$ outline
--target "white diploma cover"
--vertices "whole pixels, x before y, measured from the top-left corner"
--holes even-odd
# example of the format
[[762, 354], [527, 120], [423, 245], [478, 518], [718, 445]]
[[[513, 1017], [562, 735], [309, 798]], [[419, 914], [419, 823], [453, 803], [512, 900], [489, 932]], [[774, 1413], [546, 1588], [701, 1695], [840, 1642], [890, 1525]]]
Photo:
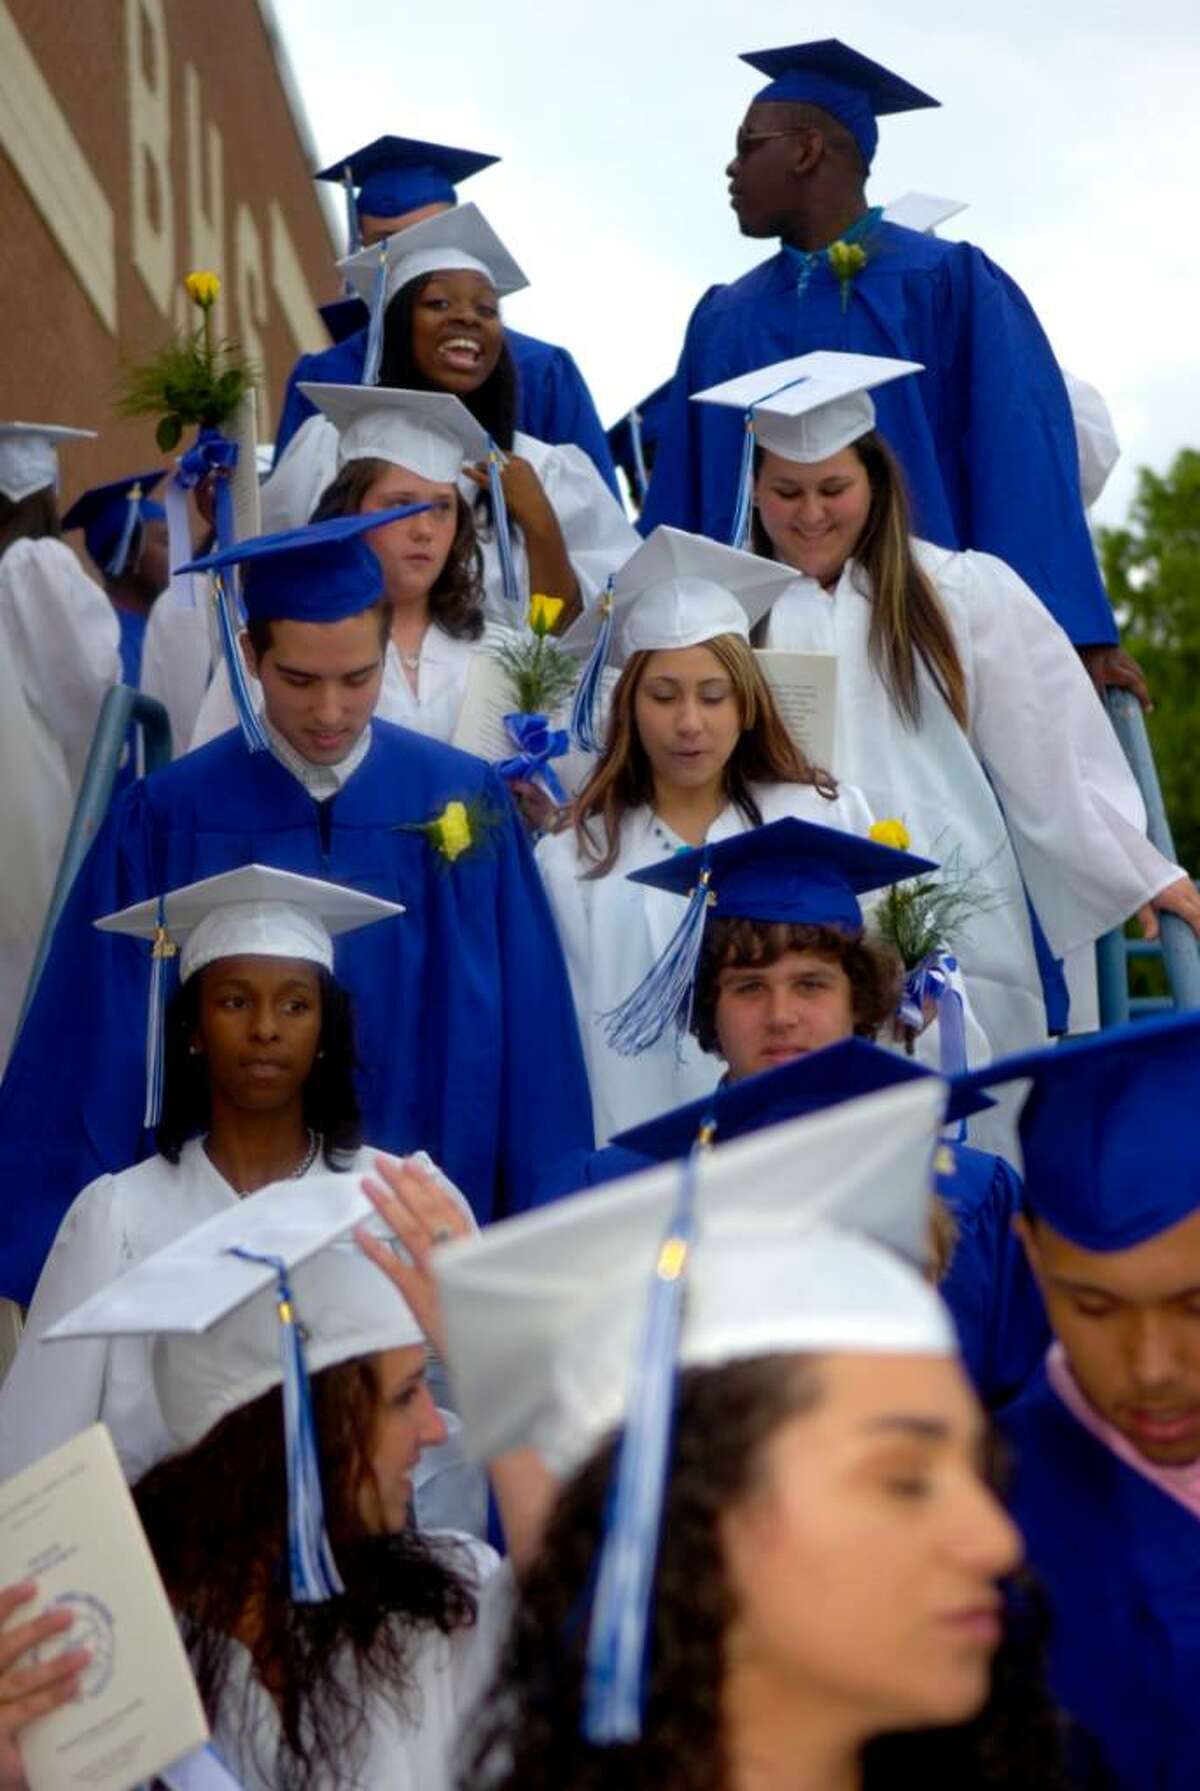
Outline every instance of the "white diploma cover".
[[81, 1676], [81, 1696], [29, 1725], [19, 1736], [20, 1754], [31, 1791], [130, 1791], [207, 1741], [207, 1724], [179, 1632], [106, 1427], [97, 1423], [0, 1485], [0, 1585], [35, 1580], [38, 1598], [10, 1621], [22, 1622], [49, 1609], [68, 1607], [76, 1618], [71, 1628], [42, 1645], [40, 1656], [75, 1647], [88, 1647], [93, 1657]]

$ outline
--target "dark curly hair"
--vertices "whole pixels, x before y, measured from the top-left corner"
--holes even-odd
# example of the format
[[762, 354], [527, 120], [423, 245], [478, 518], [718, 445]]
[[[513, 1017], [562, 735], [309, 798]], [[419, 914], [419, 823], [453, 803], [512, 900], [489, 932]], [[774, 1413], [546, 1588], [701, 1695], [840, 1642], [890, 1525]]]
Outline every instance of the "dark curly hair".
[[13, 501], [0, 493], [0, 557], [16, 540], [24, 539], [62, 538], [54, 485], [47, 485], [19, 500]]
[[[644, 1732], [638, 1743], [599, 1749], [582, 1739], [580, 1721], [588, 1610], [612, 1477], [614, 1440], [607, 1441], [563, 1488], [537, 1559], [525, 1578], [497, 1679], [470, 1727], [458, 1784], [461, 1791], [525, 1791], [525, 1787], [562, 1786], [583, 1791], [729, 1791], [729, 1760], [720, 1717], [725, 1640], [734, 1609], [733, 1594], [722, 1569], [721, 1518], [753, 1488], [767, 1441], [786, 1419], [816, 1403], [822, 1391], [816, 1358], [769, 1356], [688, 1372], [681, 1375], [673, 1458], [664, 1505], [655, 1584]], [[864, 1750], [865, 1791], [891, 1791], [916, 1785], [936, 1791], [1067, 1791], [1058, 1763], [1062, 1735], [1040, 1679], [1040, 1617], [1024, 1599], [995, 1664], [990, 1701], [974, 1722], [879, 1739]]]
[[[428, 594], [429, 618], [452, 638], [476, 641], [484, 631], [484, 594], [482, 580], [482, 562], [471, 509], [461, 493], [456, 491], [457, 523], [448, 558]], [[361, 512], [363, 500], [374, 483], [389, 470], [389, 462], [374, 457], [349, 461], [322, 494], [310, 521], [315, 522]]]
[[[319, 969], [321, 1024], [318, 1049], [321, 1054], [315, 1061], [303, 1089], [303, 1122], [322, 1139], [324, 1161], [331, 1170], [341, 1169], [362, 1143], [362, 1121], [354, 1074], [357, 1066], [352, 998], [329, 972]], [[203, 1055], [193, 1055], [189, 1048], [198, 1023], [202, 969], [180, 986], [170, 1000], [165, 1019], [162, 1116], [156, 1131], [156, 1148], [169, 1162], [177, 1163], [186, 1141], [207, 1131], [211, 1118], [208, 1067]]]
[[[413, 353], [413, 311], [418, 298], [436, 273], [427, 273], [407, 282], [390, 300], [386, 309], [379, 385], [414, 390], [442, 390], [418, 368]], [[492, 439], [506, 454], [512, 450], [519, 401], [519, 379], [513, 355], [505, 340], [497, 365], [476, 391], [460, 394], [462, 402]]]
[[229, 1638], [246, 1635], [257, 1679], [272, 1693], [280, 1713], [281, 1757], [256, 1762], [264, 1779], [286, 1791], [303, 1791], [317, 1784], [354, 1782], [352, 1763], [364, 1740], [368, 1697], [379, 1692], [419, 1724], [422, 1713], [412, 1700], [414, 1650], [429, 1631], [447, 1635], [474, 1624], [478, 1612], [467, 1556], [432, 1547], [415, 1528], [386, 1535], [368, 1534], [359, 1511], [359, 1495], [371, 1476], [370, 1462], [380, 1391], [370, 1357], [362, 1357], [315, 1373], [312, 1383], [327, 1528], [345, 1591], [313, 1605], [292, 1603], [287, 1584], [287, 1477], [281, 1395], [276, 1387], [223, 1418], [193, 1447], [156, 1465], [138, 1483], [134, 1492], [138, 1512], [173, 1608], [181, 1618], [200, 1695], [212, 1722], [230, 1683], [234, 1655]]
[[904, 969], [892, 948], [836, 926], [769, 923], [733, 917], [712, 919], [706, 924], [697, 971], [690, 1029], [704, 1052], [720, 1054], [716, 1025], [720, 971], [734, 967], [770, 967], [789, 951], [809, 953], [840, 964], [850, 981], [855, 1035], [872, 1039], [897, 1006]]

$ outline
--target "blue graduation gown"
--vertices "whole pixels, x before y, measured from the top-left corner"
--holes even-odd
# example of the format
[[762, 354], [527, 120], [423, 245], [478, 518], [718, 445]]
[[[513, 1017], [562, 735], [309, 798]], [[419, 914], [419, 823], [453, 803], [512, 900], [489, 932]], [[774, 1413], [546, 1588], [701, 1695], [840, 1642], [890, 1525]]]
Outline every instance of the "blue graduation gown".
[[1194, 1791], [1200, 1770], [1200, 1525], [1188, 1510], [1118, 1458], [1074, 1418], [1050, 1387], [1043, 1371], [1000, 1421], [1018, 1456], [1012, 1509], [1026, 1539], [1029, 1559], [1050, 1596], [1054, 1621], [1049, 1660], [1051, 1689], [1057, 1701], [1097, 1741], [1114, 1784], [1124, 1791]]
[[[142, 655], [149, 615], [114, 606], [120, 632], [119, 648], [121, 667], [121, 683], [133, 689], [140, 689]], [[136, 724], [131, 724], [126, 737], [126, 747], [124, 761], [118, 772], [114, 788], [118, 791], [128, 786], [137, 776], [137, 750], [138, 730]]]
[[948, 548], [986, 550], [1010, 564], [1034, 590], [1077, 645], [1115, 641], [1115, 623], [1099, 574], [1080, 496], [1076, 436], [1062, 374], [1032, 308], [1019, 288], [975, 246], [941, 240], [884, 222], [863, 240], [869, 261], [854, 280], [844, 312], [839, 284], [822, 257], [798, 297], [796, 259], [782, 250], [730, 285], [711, 287], [692, 314], [669, 400], [646, 504], [638, 526], [646, 533], [663, 522], [728, 541], [734, 513], [743, 435], [742, 417], [732, 409], [689, 402], [689, 394], [776, 361], [821, 348], [898, 357], [923, 362], [925, 373], [892, 382], [873, 393], [880, 429], [904, 465], [913, 502], [915, 534]]
[[[591, 1106], [573, 1006], [554, 923], [521, 825], [502, 785], [482, 760], [376, 719], [367, 757], [334, 798], [318, 805], [268, 751], [250, 755], [235, 730], [133, 786], [120, 797], [89, 852], [58, 926], [50, 957], [0, 1091], [0, 1291], [26, 1302], [65, 1208], [86, 1182], [136, 1162], [149, 1148], [141, 1126], [149, 962], [145, 943], [96, 931], [93, 919], [160, 892], [254, 861], [345, 884], [405, 904], [406, 914], [337, 940], [337, 973], [354, 998], [365, 1137], [399, 1153], [423, 1146], [467, 1195], [481, 1223], [538, 1201], [540, 1168], [592, 1139]], [[422, 834], [397, 830], [397, 823], [428, 821], [450, 800], [478, 796], [499, 816], [487, 846], [448, 865]]]
[[[587, 453], [616, 497], [620, 495], [606, 434], [583, 375], [567, 350], [506, 328], [506, 339], [517, 366], [519, 386], [516, 426], [524, 433], [550, 444], [573, 443]], [[320, 353], [300, 357], [290, 376], [276, 435], [276, 459], [315, 407], [297, 388], [301, 381], [360, 385], [365, 361], [367, 330], [363, 327]]]
[[[939, 1169], [936, 1185], [958, 1222], [959, 1238], [950, 1268], [939, 1289], [955, 1320], [965, 1365], [985, 1405], [994, 1409], [1015, 1397], [1036, 1372], [1051, 1338], [1039, 1293], [1010, 1222], [1021, 1205], [1021, 1178], [1003, 1158], [965, 1146], [947, 1146], [955, 1158], [953, 1170]], [[597, 1186], [652, 1166], [654, 1159], [616, 1144], [595, 1152], [577, 1152], [557, 1163], [547, 1176], [543, 1191], [546, 1199]]]

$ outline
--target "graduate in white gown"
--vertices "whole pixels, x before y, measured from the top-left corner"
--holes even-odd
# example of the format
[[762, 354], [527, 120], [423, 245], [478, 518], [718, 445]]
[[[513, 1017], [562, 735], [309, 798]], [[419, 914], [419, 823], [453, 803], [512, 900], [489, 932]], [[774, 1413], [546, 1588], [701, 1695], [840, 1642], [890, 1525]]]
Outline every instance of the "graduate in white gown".
[[[217, 1752], [245, 1791], [303, 1784], [310, 1791], [450, 1791], [452, 1754], [463, 1713], [487, 1677], [509, 1601], [509, 1577], [488, 1545], [456, 1532], [419, 1530], [411, 1524], [412, 1489], [422, 1454], [446, 1434], [425, 1380], [426, 1348], [445, 1349], [428, 1261], [434, 1243], [468, 1234], [470, 1220], [444, 1187], [396, 1166], [393, 1184], [416, 1189], [412, 1209], [382, 1191], [399, 1227], [384, 1231], [355, 1175], [329, 1175], [266, 1190], [243, 1207], [218, 1213], [94, 1296], [59, 1326], [59, 1336], [145, 1337], [172, 1452], [134, 1487], [139, 1514], [186, 1641]], [[530, 1492], [545, 1479], [498, 1465], [494, 1482], [502, 1518], [515, 1538], [532, 1531]], [[395, 1286], [349, 1237], [369, 1221]], [[411, 1266], [397, 1256], [390, 1240], [398, 1234], [414, 1254]]]
[[[904, 819], [915, 851], [945, 863], [953, 858], [995, 902], [963, 923], [957, 953], [976, 1018], [997, 1057], [1045, 1041], [1048, 1031], [1021, 876], [1055, 954], [1061, 957], [1143, 910], [1168, 908], [1200, 924], [1200, 901], [1184, 873], [1147, 842], [1142, 800], [1102, 706], [1066, 635], [1014, 572], [991, 554], [950, 552], [910, 537], [902, 482], [895, 460], [877, 431], [869, 387], [907, 373], [910, 364], [857, 356], [815, 355], [765, 368], [699, 397], [753, 410], [754, 465], [742, 508], [756, 549], [796, 575], [769, 610], [764, 645], [837, 654], [839, 683], [833, 772], [859, 786], [876, 812]], [[988, 1132], [985, 1114], [971, 1134], [980, 1143]]]
[[[638, 546], [638, 537], [588, 455], [572, 443], [550, 445], [515, 430], [516, 374], [500, 314], [500, 298], [528, 284], [522, 272], [475, 206], [467, 203], [412, 226], [342, 262], [342, 270], [374, 309], [380, 355], [365, 369], [364, 384], [441, 391], [459, 396], [484, 430], [499, 458], [491, 488], [486, 455], [463, 473], [459, 486], [477, 509], [488, 614], [510, 623], [526, 612], [531, 594], [563, 599], [568, 613], [591, 602], [613, 572]], [[307, 521], [337, 469], [337, 433], [325, 416], [310, 417], [292, 439], [262, 491], [263, 529], [283, 529]], [[313, 384], [300, 387], [312, 403], [320, 403], [323, 387]]]
[[[157, 1129], [158, 1154], [118, 1174], [102, 1176], [82, 1191], [68, 1211], [39, 1279], [16, 1360], [0, 1387], [0, 1480], [17, 1471], [98, 1418], [107, 1424], [128, 1477], [135, 1479], [158, 1459], [168, 1442], [153, 1390], [147, 1346], [142, 1338], [80, 1339], [51, 1348], [42, 1342], [46, 1330], [100, 1288], [211, 1215], [233, 1208], [268, 1184], [333, 1170], [362, 1172], [375, 1156], [363, 1142], [353, 1072], [355, 1053], [350, 1000], [333, 976], [333, 935], [397, 915], [397, 906], [344, 887], [260, 867], [247, 867], [170, 893], [163, 903], [169, 943], [181, 947], [180, 982], [165, 1018], [162, 1112]], [[105, 923], [110, 930], [154, 938], [158, 904], [145, 903]]]
[[0, 890], [0, 1070], [7, 1059], [102, 699], [121, 676], [119, 623], [105, 592], [86, 574], [72, 551], [58, 538], [56, 442], [65, 438], [91, 438], [95, 432], [14, 422], [0, 425], [0, 663], [0, 836], [4, 843]]
[[[377, 531], [372, 539], [385, 576], [385, 599], [391, 610], [390, 635], [377, 714], [382, 719], [449, 743], [457, 725], [473, 656], [491, 646], [501, 631], [500, 624], [485, 620], [478, 545], [471, 507], [456, 485], [463, 464], [486, 454], [487, 437], [464, 405], [451, 394], [319, 385], [312, 395], [333, 428], [338, 464], [316, 507], [315, 520], [424, 503], [431, 508]], [[226, 668], [220, 666], [202, 704], [192, 743], [196, 747], [237, 724]], [[249, 680], [257, 706], [262, 707], [256, 680]]]
[[[612, 696], [605, 746], [576, 803], [573, 826], [540, 841], [537, 856], [563, 945], [588, 1064], [597, 1142], [709, 1091], [717, 1082], [718, 1068], [689, 1037], [678, 1047], [668, 1038], [638, 1057], [620, 1055], [609, 1043], [604, 1016], [624, 999], [662, 954], [687, 907], [683, 897], [628, 882], [629, 874], [678, 851], [789, 815], [864, 834], [873, 818], [860, 792], [808, 764], [790, 739], [748, 645], [750, 629], [786, 587], [790, 576], [748, 555], [663, 527], [655, 532], [614, 579], [609, 663], [623, 669]], [[576, 633], [596, 623], [588, 615]]]

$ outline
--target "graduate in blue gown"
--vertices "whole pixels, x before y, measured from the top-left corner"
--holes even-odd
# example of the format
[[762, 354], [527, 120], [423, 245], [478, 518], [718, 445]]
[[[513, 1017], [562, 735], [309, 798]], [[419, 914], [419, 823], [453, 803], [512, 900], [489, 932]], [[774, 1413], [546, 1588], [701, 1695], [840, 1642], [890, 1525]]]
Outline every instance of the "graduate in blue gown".
[[62, 518], [63, 531], [82, 529], [87, 552], [113, 605], [119, 623], [122, 682], [132, 688], [140, 689], [142, 650], [150, 610], [168, 581], [165, 509], [149, 495], [165, 476], [163, 470], [153, 470], [84, 491]]
[[[316, 175], [346, 187], [350, 252], [457, 204], [457, 184], [498, 161], [498, 157], [387, 135]], [[620, 494], [606, 436], [587, 384], [568, 350], [506, 328], [505, 335], [519, 372], [518, 429], [550, 444], [573, 443], [587, 453], [616, 496]], [[297, 387], [306, 381], [340, 384], [361, 384], [367, 349], [368, 313], [361, 301], [347, 299], [334, 310], [330, 328], [335, 340], [330, 349], [301, 357], [291, 373], [276, 434], [276, 459], [314, 409]]]
[[1200, 1758], [1200, 1226], [1200, 1016], [1196, 1013], [1106, 1031], [1077, 1043], [999, 1063], [966, 1079], [974, 1085], [1030, 1075], [1035, 1079], [1020, 1122], [1026, 1166], [1025, 1215], [1018, 1223], [1056, 1335], [1042, 1371], [1001, 1422], [1016, 1455], [1013, 1509], [1052, 1605], [1051, 1686], [1061, 1706], [1097, 1741], [1111, 1784], [1125, 1791], [1192, 1791]]
[[[685, 895], [707, 867], [713, 896], [690, 985], [681, 961], [669, 995], [684, 987], [690, 1028], [703, 1049], [724, 1060], [727, 1073], [715, 1093], [617, 1135], [607, 1149], [557, 1165], [551, 1186], [555, 1195], [607, 1181], [657, 1161], [686, 1157], [705, 1118], [716, 1118], [716, 1143], [928, 1073], [907, 1059], [866, 1042], [891, 1020], [897, 994], [894, 965], [863, 931], [856, 892], [913, 874], [913, 858], [883, 845], [789, 819], [668, 859], [636, 874], [636, 880]], [[943, 1143], [935, 1165], [939, 1192], [953, 1218], [956, 1235], [949, 1247], [936, 1224], [933, 1233], [941, 1291], [955, 1316], [965, 1361], [984, 1402], [996, 1407], [1014, 1396], [1037, 1369], [1049, 1338], [1039, 1297], [1010, 1224], [1020, 1202], [1020, 1178], [1004, 1159], [957, 1143]], [[956, 1123], [981, 1110], [978, 1095], [954, 1090], [946, 1120]]]
[[[730, 539], [743, 434], [741, 419], [688, 401], [691, 394], [762, 366], [821, 348], [919, 361], [926, 371], [879, 391], [878, 425], [902, 462], [913, 498], [916, 533], [945, 548], [987, 550], [1015, 568], [1085, 653], [1092, 676], [1133, 685], [1132, 663], [1115, 649], [1116, 630], [1083, 512], [1073, 420], [1062, 374], [1032, 308], [1016, 284], [978, 249], [887, 223], [863, 193], [877, 138], [876, 116], [938, 103], [834, 39], [743, 58], [770, 78], [748, 109], [729, 174], [733, 206], [743, 235], [780, 239], [778, 252], [733, 283], [709, 288], [691, 317], [663, 423], [655, 469], [640, 525], [646, 533], [661, 522]], [[830, 254], [844, 257], [840, 278]]]
[[25, 1301], [67, 1204], [96, 1175], [128, 1166], [147, 1152], [141, 1091], [148, 969], [136, 942], [97, 932], [93, 919], [172, 888], [252, 861], [337, 881], [405, 906], [394, 932], [347, 940], [340, 973], [355, 1005], [365, 1134], [392, 1151], [426, 1148], [467, 1196], [481, 1222], [537, 1200], [540, 1166], [591, 1141], [590, 1104], [572, 1003], [554, 927], [521, 825], [503, 786], [483, 760], [371, 718], [381, 678], [386, 627], [379, 562], [358, 536], [398, 513], [338, 519], [281, 537], [240, 544], [251, 659], [264, 687], [265, 721], [244, 708], [247, 728], [265, 728], [266, 749], [255, 750], [234, 730], [130, 788], [119, 798], [80, 871], [0, 1093], [0, 1287]]

